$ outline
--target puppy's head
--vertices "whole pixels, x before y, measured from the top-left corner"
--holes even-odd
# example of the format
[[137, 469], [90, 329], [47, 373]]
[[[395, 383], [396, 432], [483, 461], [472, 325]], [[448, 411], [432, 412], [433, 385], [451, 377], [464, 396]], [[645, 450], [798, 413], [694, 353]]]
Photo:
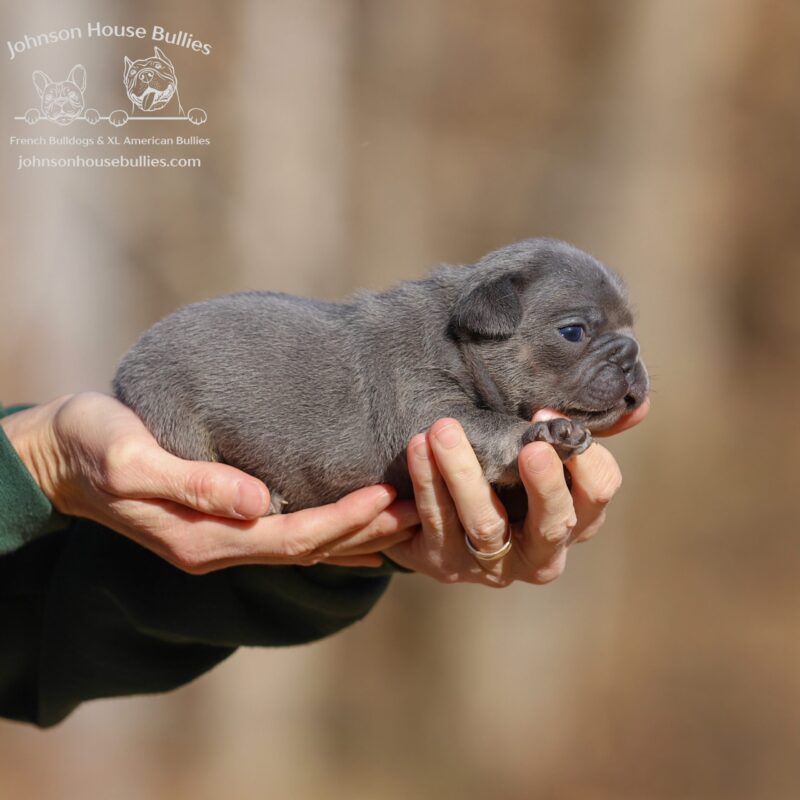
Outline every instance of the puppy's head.
[[646, 398], [650, 382], [632, 329], [633, 318], [621, 279], [588, 254], [565, 243], [537, 238], [511, 245], [488, 255], [474, 266], [463, 271], [464, 279], [451, 313], [449, 334], [475, 349], [511, 411], [527, 419], [539, 408], [549, 406], [585, 423], [593, 430], [602, 430], [614, 424], [623, 415], [639, 406]]
[[48, 119], [60, 125], [67, 125], [80, 116], [85, 106], [83, 93], [86, 86], [86, 71], [82, 65], [75, 65], [65, 81], [54, 81], [44, 72], [37, 70], [33, 72], [33, 81], [41, 100], [41, 109], [44, 116]]
[[173, 64], [159, 48], [155, 47], [153, 56], [133, 61], [125, 56], [124, 81], [128, 97], [138, 109], [149, 112], [159, 110], [167, 105], [177, 89], [177, 80]]

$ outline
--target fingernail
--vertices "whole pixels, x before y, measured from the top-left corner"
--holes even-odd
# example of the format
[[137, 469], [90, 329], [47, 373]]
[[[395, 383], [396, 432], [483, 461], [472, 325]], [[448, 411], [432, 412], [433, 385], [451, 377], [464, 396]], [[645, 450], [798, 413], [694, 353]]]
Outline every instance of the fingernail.
[[449, 449], [454, 447], [460, 443], [462, 438], [461, 432], [459, 428], [456, 424], [450, 424], [438, 429], [435, 434], [435, 438], [445, 447]]
[[259, 517], [265, 514], [267, 505], [265, 493], [258, 485], [248, 481], [240, 481], [238, 484], [236, 498], [234, 505], [234, 512], [245, 518], [254, 518]]
[[526, 464], [529, 470], [534, 473], [541, 473], [546, 471], [551, 467], [553, 458], [552, 449], [548, 446], [543, 447], [536, 447], [533, 452], [526, 456]]

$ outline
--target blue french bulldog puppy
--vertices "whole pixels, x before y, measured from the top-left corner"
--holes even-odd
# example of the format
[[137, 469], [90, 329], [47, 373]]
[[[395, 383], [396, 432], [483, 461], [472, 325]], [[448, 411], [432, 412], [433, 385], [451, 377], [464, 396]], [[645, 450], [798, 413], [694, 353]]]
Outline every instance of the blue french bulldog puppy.
[[[361, 292], [345, 302], [327, 302], [268, 292], [244, 292], [185, 306], [154, 325], [124, 357], [113, 380], [114, 394], [140, 416], [162, 446], [182, 458], [227, 462], [265, 481], [272, 493], [272, 512], [291, 511], [334, 501], [358, 487], [385, 481], [397, 487], [400, 498], [412, 496], [404, 452], [411, 437], [444, 416], [459, 419], [489, 481], [500, 487], [519, 487], [517, 455], [526, 442], [541, 440], [551, 442], [564, 460], [583, 451], [591, 442], [591, 431], [604, 430], [645, 401], [650, 383], [632, 328], [633, 320], [621, 279], [590, 255], [563, 242], [534, 238], [496, 250], [470, 266], [441, 266], [425, 280], [405, 282], [380, 293]], [[531, 416], [542, 407], [554, 407], [570, 417], [531, 424]]]

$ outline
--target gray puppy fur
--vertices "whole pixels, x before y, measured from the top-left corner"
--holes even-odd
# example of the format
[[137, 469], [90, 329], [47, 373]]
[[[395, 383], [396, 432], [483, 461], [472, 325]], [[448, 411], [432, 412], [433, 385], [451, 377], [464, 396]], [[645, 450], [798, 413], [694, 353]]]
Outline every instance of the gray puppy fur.
[[[459, 419], [490, 482], [503, 487], [520, 484], [516, 458], [525, 442], [548, 440], [565, 460], [589, 446], [592, 430], [603, 430], [644, 401], [649, 382], [632, 329], [632, 317], [620, 279], [592, 256], [560, 241], [534, 238], [499, 249], [470, 266], [441, 266], [425, 280], [405, 282], [380, 293], [361, 292], [345, 303], [325, 302], [269, 292], [243, 292], [183, 307], [154, 325], [124, 357], [113, 381], [114, 394], [140, 416], [162, 446], [182, 458], [226, 462], [262, 479], [273, 493], [272, 512], [291, 511], [332, 502], [358, 487], [385, 481], [396, 486], [401, 497], [412, 496], [404, 452], [411, 437], [444, 416]], [[561, 410], [571, 419], [530, 424], [532, 413], [546, 405]]]

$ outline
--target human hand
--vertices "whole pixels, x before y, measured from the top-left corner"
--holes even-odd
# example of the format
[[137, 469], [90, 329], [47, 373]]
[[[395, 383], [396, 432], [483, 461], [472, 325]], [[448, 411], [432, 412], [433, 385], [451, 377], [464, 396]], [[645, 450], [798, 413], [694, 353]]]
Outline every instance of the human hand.
[[334, 564], [342, 566], [379, 566], [384, 562], [378, 552], [410, 537], [419, 520], [412, 500], [393, 502], [395, 490], [385, 484], [362, 488], [329, 505], [288, 514], [263, 517], [269, 506], [269, 493], [264, 483], [228, 465], [182, 460], [162, 449], [138, 417], [122, 403], [102, 393], [84, 393], [65, 397], [3, 418], [0, 424], [41, 489], [59, 512], [97, 521], [143, 545], [182, 570], [196, 575], [239, 564]]
[[[621, 473], [612, 453], [596, 442], [566, 464], [572, 479], [571, 493], [564, 479], [563, 465], [552, 446], [542, 442], [528, 443], [519, 454], [519, 470], [528, 498], [528, 514], [523, 522], [509, 524], [506, 510], [484, 476], [477, 459], [458, 421], [451, 419], [438, 420], [427, 433], [414, 436], [408, 446], [408, 462], [422, 528], [415, 536], [385, 551], [396, 563], [448, 583], [471, 582], [502, 588], [517, 580], [542, 585], [559, 577], [565, 569], [568, 547], [593, 537], [605, 521], [605, 508], [621, 486]], [[476, 548], [489, 553], [500, 550], [510, 534], [514, 543], [506, 556], [495, 561], [478, 561], [468, 552], [464, 538], [465, 531]], [[601, 435], [616, 434], [641, 422], [650, 410], [648, 401]], [[545, 409], [534, 416], [533, 422], [560, 415]]]

